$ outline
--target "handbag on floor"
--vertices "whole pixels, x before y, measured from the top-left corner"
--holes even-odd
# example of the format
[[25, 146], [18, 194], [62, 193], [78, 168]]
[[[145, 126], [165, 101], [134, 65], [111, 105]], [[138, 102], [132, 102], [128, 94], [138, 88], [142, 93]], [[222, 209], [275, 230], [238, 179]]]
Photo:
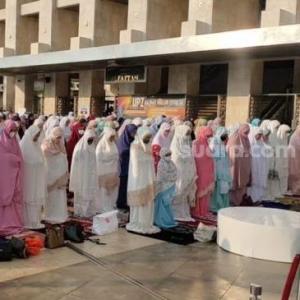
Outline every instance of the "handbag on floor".
[[21, 239], [13, 237], [10, 241], [12, 249], [12, 252], [15, 257], [23, 259], [28, 258], [28, 255], [26, 247], [25, 241]]
[[46, 237], [45, 244], [46, 248], [51, 249], [62, 247], [65, 245], [64, 238], [64, 230], [62, 226], [56, 225], [47, 225], [46, 228]]
[[12, 246], [10, 241], [5, 239], [0, 239], [0, 261], [4, 262], [5, 261], [11, 261], [13, 257]]

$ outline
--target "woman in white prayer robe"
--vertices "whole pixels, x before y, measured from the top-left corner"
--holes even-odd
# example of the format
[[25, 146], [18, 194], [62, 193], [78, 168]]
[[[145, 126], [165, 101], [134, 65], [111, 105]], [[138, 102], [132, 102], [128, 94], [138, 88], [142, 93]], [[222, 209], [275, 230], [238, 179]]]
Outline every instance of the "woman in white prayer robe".
[[130, 231], [146, 234], [153, 234], [160, 231], [159, 227], [154, 226], [154, 210], [155, 188], [155, 176], [154, 163], [151, 151], [151, 141], [152, 135], [151, 130], [147, 127], [139, 127], [135, 140], [131, 145], [130, 156], [128, 182], [128, 204], [130, 207], [130, 221], [125, 228]]
[[173, 202], [173, 210], [175, 219], [179, 221], [195, 221], [191, 216], [190, 209], [195, 206], [196, 195], [197, 185], [196, 187], [197, 174], [195, 162], [192, 151], [191, 142], [191, 130], [189, 126], [184, 125], [180, 125], [175, 128], [175, 133], [171, 145], [170, 149], [172, 153], [172, 159], [177, 169], [176, 194], [175, 198]]
[[101, 213], [112, 211], [115, 207], [118, 196], [119, 184], [119, 156], [118, 149], [115, 142], [117, 134], [115, 130], [111, 128], [105, 127], [103, 132], [102, 137], [96, 148], [97, 168], [97, 172], [99, 189], [97, 194], [96, 207], [96, 211]]
[[95, 130], [91, 129], [87, 129], [84, 134], [75, 147], [72, 159], [69, 190], [74, 192], [74, 213], [76, 216], [88, 218], [96, 214], [96, 194], [98, 189], [97, 180], [97, 172], [96, 149], [96, 134]]
[[68, 217], [66, 188], [68, 180], [68, 164], [64, 142], [64, 135], [63, 130], [59, 127], [54, 127], [49, 136], [42, 144], [42, 149], [47, 165], [47, 189], [48, 193], [45, 206], [45, 221], [52, 223], [63, 223], [67, 221]]
[[41, 222], [43, 218], [43, 213], [46, 201], [47, 185], [46, 177], [47, 173], [46, 163], [41, 147], [41, 133], [42, 129], [35, 125], [32, 125], [25, 133], [20, 143], [20, 145], [24, 161], [24, 227], [30, 229], [42, 229], [44, 226]]
[[280, 147], [278, 151], [278, 154], [276, 158], [276, 168], [278, 172], [280, 188], [280, 192], [282, 196], [283, 195], [287, 192], [288, 188], [289, 165], [288, 153], [289, 137], [289, 136], [291, 132], [291, 128], [287, 125], [284, 124], [279, 127], [277, 132], [278, 146]]
[[269, 168], [267, 154], [267, 147], [263, 140], [263, 130], [257, 127], [252, 129], [251, 134], [251, 138], [249, 138], [251, 142], [251, 174], [252, 178], [251, 182], [251, 186], [248, 190], [248, 196], [249, 194], [254, 202], [258, 202], [264, 200], [267, 192], [268, 176]]

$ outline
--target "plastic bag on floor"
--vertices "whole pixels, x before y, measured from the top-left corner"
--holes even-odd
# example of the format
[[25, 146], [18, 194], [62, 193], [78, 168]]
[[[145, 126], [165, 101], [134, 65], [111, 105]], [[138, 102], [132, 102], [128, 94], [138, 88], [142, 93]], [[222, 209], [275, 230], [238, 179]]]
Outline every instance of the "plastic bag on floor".
[[115, 211], [113, 211], [94, 216], [93, 221], [92, 232], [97, 235], [104, 235], [109, 234], [118, 230], [118, 220], [117, 216], [118, 212], [116, 209]]
[[209, 242], [215, 240], [216, 238], [217, 227], [215, 226], [206, 225], [202, 223], [201, 222], [198, 226], [197, 230], [194, 233], [194, 239], [200, 242]]

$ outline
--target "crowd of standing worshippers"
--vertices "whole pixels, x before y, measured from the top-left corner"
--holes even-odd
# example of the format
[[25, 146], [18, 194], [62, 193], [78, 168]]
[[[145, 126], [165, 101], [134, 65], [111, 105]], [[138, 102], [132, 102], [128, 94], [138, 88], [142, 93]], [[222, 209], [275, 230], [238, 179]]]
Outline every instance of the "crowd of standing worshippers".
[[288, 192], [296, 195], [300, 195], [300, 127], [291, 134], [291, 128], [276, 121], [254, 119], [250, 124], [238, 124], [229, 128], [223, 127], [219, 118], [209, 121], [200, 118], [194, 122], [160, 116], [154, 119], [117, 119], [115, 115], [91, 120], [84, 118], [76, 119], [72, 113], [65, 117], [51, 116], [50, 117], [29, 115], [20, 117], [16, 114], [1, 113], [0, 118], [0, 236], [12, 235], [20, 232], [24, 229], [42, 229], [44, 222], [55, 223], [65, 223], [68, 218], [67, 195], [74, 195], [74, 214], [79, 217], [86, 218], [116, 209], [130, 211], [127, 230], [146, 234], [155, 233], [162, 229], [175, 227], [180, 222], [192, 222], [216, 213], [221, 209], [230, 206], [239, 206], [250, 199], [255, 203], [265, 200], [273, 200]]

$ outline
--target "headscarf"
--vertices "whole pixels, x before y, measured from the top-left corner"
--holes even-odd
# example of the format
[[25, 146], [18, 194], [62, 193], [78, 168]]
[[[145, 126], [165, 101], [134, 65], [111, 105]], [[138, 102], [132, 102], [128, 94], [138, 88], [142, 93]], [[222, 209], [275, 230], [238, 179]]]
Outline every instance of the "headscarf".
[[40, 116], [34, 121], [33, 125], [34, 125], [42, 129], [43, 129], [43, 127], [45, 123], [45, 118], [44, 116]]
[[[168, 123], [163, 123], [154, 138], [152, 143], [152, 147], [154, 145], [158, 145], [162, 148], [165, 148], [169, 149], [171, 144], [172, 137], [171, 130], [171, 125]], [[168, 131], [169, 131], [168, 135], [166, 137], [165, 133]]]
[[21, 150], [18, 142], [16, 136], [10, 138], [10, 134], [12, 131], [16, 132], [17, 126], [15, 122], [11, 120], [5, 121], [5, 125], [4, 129], [0, 135], [0, 159], [1, 163], [0, 182], [0, 206], [7, 206], [11, 205], [12, 201], [16, 201], [16, 204], [22, 204], [22, 197], [23, 187], [22, 183], [23, 169], [23, 159]]
[[133, 124], [137, 127], [141, 127], [143, 124], [143, 120], [139, 117], [134, 119], [133, 118], [132, 124]]
[[286, 145], [288, 144], [288, 140], [289, 134], [291, 130], [291, 129], [288, 125], [282, 124], [284, 125], [280, 125], [279, 129], [278, 127], [277, 135], [279, 142], [282, 145]]
[[71, 136], [68, 142], [67, 143], [67, 151], [69, 163], [70, 164], [72, 157], [74, 149], [76, 145], [83, 135], [84, 133], [85, 128], [84, 127], [81, 123], [80, 120], [72, 125], [71, 130], [72, 131]]
[[89, 121], [87, 126], [87, 130], [96, 130], [97, 126], [97, 121], [96, 120], [93, 120]]
[[118, 131], [118, 135], [119, 137], [123, 134], [125, 129], [127, 125], [131, 124], [131, 120], [130, 119], [126, 119], [126, 121], [125, 119]]
[[263, 130], [270, 130], [269, 125], [271, 121], [269, 120], [263, 120], [260, 126]]
[[100, 119], [96, 119], [97, 124], [96, 131], [97, 136], [100, 137], [102, 134], [105, 127], [106, 122], [105, 118], [98, 118]]
[[[60, 153], [66, 153], [66, 151], [63, 140], [64, 134], [63, 130], [59, 127], [54, 127], [56, 128], [53, 128], [49, 137], [44, 140], [42, 144], [42, 148], [43, 152], [47, 155], [56, 155]], [[56, 141], [58, 137], [61, 137], [60, 142], [61, 143], [56, 143]]]
[[47, 138], [49, 137], [51, 133], [53, 128], [58, 127], [59, 127], [60, 123], [60, 122], [59, 118], [55, 116], [51, 116], [47, 121], [45, 124], [44, 131], [45, 129], [45, 137]]
[[[84, 134], [75, 147], [73, 154], [71, 169], [70, 178], [70, 182], [69, 189], [83, 199], [94, 200], [98, 188], [97, 181], [97, 175], [96, 171], [97, 167], [96, 160], [96, 146], [95, 142], [96, 136], [95, 130], [91, 129], [87, 129]], [[94, 139], [93, 144], [89, 144], [88, 140], [92, 138]]]
[[268, 129], [272, 132], [270, 133], [275, 133], [278, 129], [280, 125], [280, 122], [277, 120], [273, 120], [268, 123]]
[[206, 119], [202, 118], [199, 118], [195, 120], [195, 128], [194, 130], [195, 136], [198, 136], [198, 133], [200, 129], [204, 126], [207, 126], [208, 121]]
[[268, 129], [272, 132], [271, 133], [269, 137], [269, 142], [272, 147], [275, 148], [279, 145], [279, 140], [277, 135], [278, 129], [280, 125], [280, 122], [276, 120], [272, 120], [274, 121], [270, 121], [268, 125]]
[[26, 131], [24, 136], [20, 143], [20, 145], [22, 152], [24, 160], [27, 164], [41, 163], [45, 161], [44, 160], [41, 148], [41, 143], [40, 136], [37, 141], [33, 141], [34, 137], [40, 132], [41, 132], [41, 129], [35, 125], [32, 125]]
[[219, 117], [218, 117], [214, 119], [212, 123], [212, 126], [213, 132], [217, 132], [215, 131], [220, 127], [222, 123], [222, 119]]
[[251, 122], [251, 126], [254, 127], [259, 127], [261, 123], [261, 119], [257, 118], [254, 118]]
[[[68, 142], [71, 136], [72, 132], [70, 127], [70, 123], [71, 121], [69, 117], [67, 116], [63, 117], [60, 121], [60, 127], [63, 129], [64, 133], [64, 138], [66, 142]], [[68, 121], [69, 123], [67, 126]]]
[[226, 148], [222, 140], [221, 139], [222, 136], [226, 134], [228, 135], [228, 130], [224, 127], [219, 127], [216, 131], [216, 132], [210, 144], [211, 148], [212, 151], [215, 158], [223, 158], [227, 155], [226, 152]]
[[173, 160], [179, 157], [183, 158], [186, 157], [190, 157], [192, 156], [191, 147], [190, 148], [191, 143], [191, 139], [190, 135], [187, 135], [187, 133], [192, 130], [187, 126], [185, 125], [180, 125], [175, 128], [175, 133], [173, 139], [171, 143], [170, 149], [172, 153], [172, 158]]
[[155, 119], [151, 127], [152, 134], [155, 135], [158, 131], [161, 125], [165, 120], [165, 117], [161, 116], [159, 116], [156, 118]]
[[171, 153], [169, 149], [163, 147], [160, 151], [160, 161], [158, 165], [157, 174], [157, 178], [158, 184], [156, 192], [157, 194], [165, 190], [166, 190], [175, 184], [176, 184], [177, 176], [177, 169], [171, 158], [172, 157], [167, 155]]
[[143, 120], [143, 127], [151, 127], [152, 123], [152, 119], [150, 118], [146, 118], [148, 119]]
[[200, 128], [197, 139], [193, 143], [193, 152], [195, 159], [196, 166], [197, 172], [198, 177], [196, 182], [197, 186], [197, 193], [198, 199], [202, 197], [213, 191], [214, 187], [215, 177], [214, 162], [212, 153], [209, 147], [208, 139], [213, 136], [213, 129], [207, 126]]
[[194, 206], [195, 202], [196, 189], [196, 185], [195, 183], [197, 178], [196, 171], [195, 161], [192, 152], [191, 141], [191, 137], [188, 133], [192, 130], [188, 126], [184, 125], [180, 125], [175, 128], [175, 133], [171, 145], [170, 149], [172, 153], [172, 160], [175, 164], [177, 168], [178, 175], [176, 183], [176, 199], [173, 201], [177, 202], [188, 201], [191, 206]]
[[120, 166], [121, 170], [120, 172], [120, 176], [127, 176], [128, 174], [129, 158], [130, 152], [130, 148], [131, 144], [134, 140], [134, 135], [135, 135], [137, 131], [137, 127], [133, 124], [128, 124], [130, 125], [127, 125], [123, 133], [119, 138], [117, 142], [117, 146], [120, 157]]
[[258, 127], [254, 127], [252, 134], [253, 136], [251, 142], [251, 171], [252, 177], [251, 186], [248, 190], [248, 192], [254, 202], [262, 200], [265, 196], [268, 181], [269, 163], [268, 159], [266, 155], [268, 146], [264, 143], [262, 139], [257, 140], [256, 137], [263, 134], [263, 130]]
[[[247, 133], [251, 132], [250, 131], [250, 127], [247, 123], [240, 126], [239, 130], [230, 137], [227, 146], [228, 151], [231, 165], [231, 173], [233, 180], [233, 184], [232, 189], [234, 190], [246, 188], [250, 180], [251, 174], [251, 148], [249, 140]], [[242, 201], [242, 199], [235, 199], [238, 201]], [[236, 205], [240, 205], [240, 203], [235, 203]]]
[[[116, 131], [113, 129], [108, 127], [104, 129], [102, 137], [98, 144], [96, 148], [97, 164], [98, 168], [98, 176], [106, 175], [112, 173], [117, 169], [116, 164], [117, 163], [118, 165], [119, 158], [118, 160], [119, 155], [117, 146], [115, 141], [110, 141], [111, 137], [116, 137]], [[98, 163], [99, 159], [101, 161], [101, 165], [99, 164]]]
[[148, 136], [152, 136], [152, 133], [149, 127], [139, 127], [134, 141], [131, 145], [130, 156], [129, 170], [128, 177], [128, 204], [131, 206], [143, 206], [149, 203], [154, 201], [155, 195], [155, 187], [154, 189], [155, 176], [154, 165], [150, 149], [151, 149], [151, 142], [145, 145], [144, 138]]
[[[15, 137], [13, 138], [10, 137], [10, 133], [18, 128], [16, 122], [11, 120], [7, 120], [6, 122], [5, 120], [5, 126], [0, 136], [0, 155], [4, 150], [6, 151], [21, 158], [22, 156], [18, 141]], [[1, 171], [0, 173], [5, 173]]]
[[289, 145], [289, 171], [288, 186], [294, 195], [299, 195], [300, 193], [300, 174], [299, 170], [300, 162], [300, 127], [299, 125], [291, 137]]

